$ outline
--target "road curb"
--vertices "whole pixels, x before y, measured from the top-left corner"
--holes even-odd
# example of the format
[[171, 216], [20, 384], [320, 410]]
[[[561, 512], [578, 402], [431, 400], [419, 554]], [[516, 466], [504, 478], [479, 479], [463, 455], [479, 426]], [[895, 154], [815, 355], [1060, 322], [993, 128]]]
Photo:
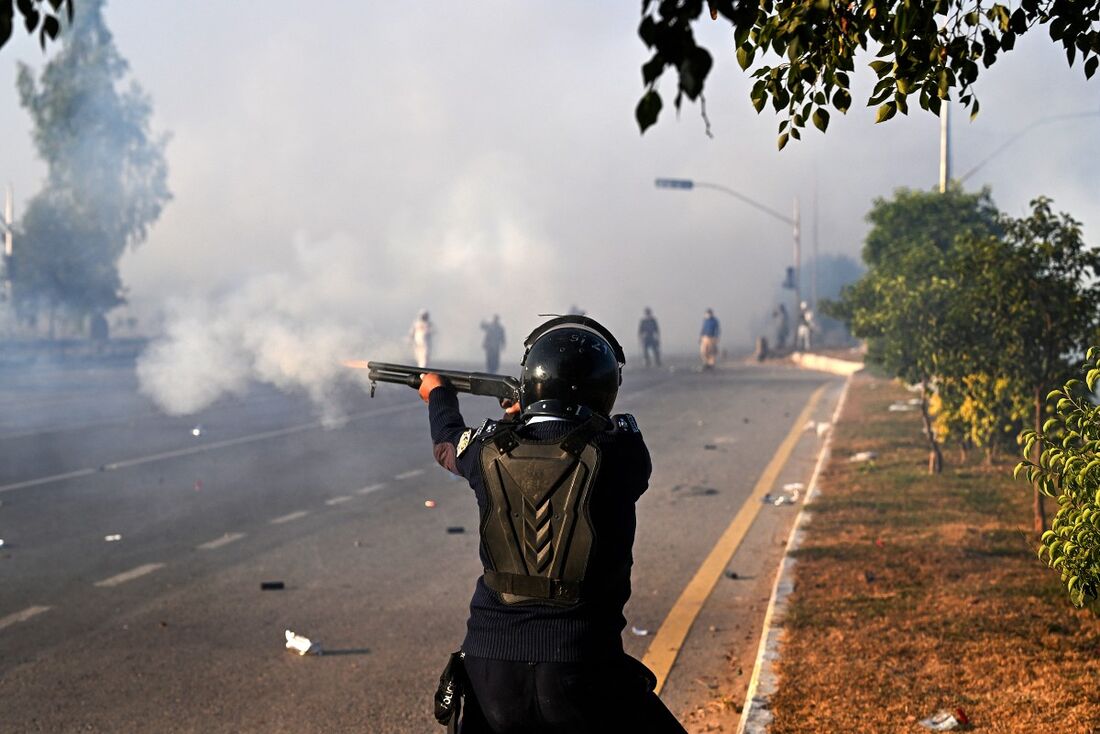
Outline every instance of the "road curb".
[[818, 480], [821, 472], [830, 455], [835, 426], [846, 402], [853, 372], [849, 372], [831, 419], [830, 427], [811, 476], [804, 502], [795, 519], [778, 569], [765, 615], [755, 664], [749, 682], [737, 734], [763, 734], [768, 732], [772, 721], [771, 702], [778, 688], [778, 677], [776, 673], [776, 663], [780, 658], [781, 637], [790, 595], [794, 587], [794, 572], [795, 559], [792, 554], [802, 545], [805, 525], [811, 520], [812, 512], [807, 512], [807, 507], [819, 491]]
[[818, 354], [799, 352], [794, 352], [789, 356], [793, 363], [801, 368], [827, 372], [844, 376], [849, 376], [863, 369], [864, 363], [830, 357]]

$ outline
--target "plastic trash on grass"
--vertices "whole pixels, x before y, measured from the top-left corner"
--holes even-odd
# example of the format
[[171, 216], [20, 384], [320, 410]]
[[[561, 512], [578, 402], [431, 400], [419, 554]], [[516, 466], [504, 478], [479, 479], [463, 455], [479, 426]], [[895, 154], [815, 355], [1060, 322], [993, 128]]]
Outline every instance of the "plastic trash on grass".
[[852, 455], [849, 459], [850, 462], [862, 462], [871, 461], [877, 458], [877, 453], [873, 451], [863, 451]]
[[297, 634], [290, 630], [285, 630], [286, 644], [286, 648], [291, 651], [297, 653], [301, 656], [310, 655], [320, 655], [322, 651], [320, 643], [313, 642], [308, 638]]
[[925, 719], [917, 722], [923, 727], [932, 731], [952, 731], [963, 727], [969, 724], [969, 719], [962, 709], [957, 709], [953, 712], [946, 710], [941, 710]]

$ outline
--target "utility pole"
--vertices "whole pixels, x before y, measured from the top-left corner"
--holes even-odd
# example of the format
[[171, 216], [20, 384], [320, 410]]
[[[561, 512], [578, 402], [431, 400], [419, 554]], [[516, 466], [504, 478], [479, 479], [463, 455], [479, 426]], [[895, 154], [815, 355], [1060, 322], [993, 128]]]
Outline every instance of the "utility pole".
[[946, 193], [951, 177], [950, 127], [950, 104], [946, 99], [941, 102], [940, 123], [940, 160], [939, 189], [940, 193]]
[[794, 197], [793, 214], [793, 239], [794, 251], [793, 255], [794, 267], [794, 285], [797, 307], [801, 309], [802, 296], [801, 295], [801, 227], [799, 199], [797, 195]]

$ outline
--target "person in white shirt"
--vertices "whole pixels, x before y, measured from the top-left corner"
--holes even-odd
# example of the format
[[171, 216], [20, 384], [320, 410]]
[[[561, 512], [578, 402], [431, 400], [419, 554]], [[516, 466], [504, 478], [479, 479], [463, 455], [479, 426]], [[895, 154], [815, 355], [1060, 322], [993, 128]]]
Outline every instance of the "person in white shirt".
[[413, 323], [409, 333], [409, 339], [412, 344], [416, 365], [422, 369], [427, 366], [430, 356], [433, 327], [427, 310], [421, 310]]

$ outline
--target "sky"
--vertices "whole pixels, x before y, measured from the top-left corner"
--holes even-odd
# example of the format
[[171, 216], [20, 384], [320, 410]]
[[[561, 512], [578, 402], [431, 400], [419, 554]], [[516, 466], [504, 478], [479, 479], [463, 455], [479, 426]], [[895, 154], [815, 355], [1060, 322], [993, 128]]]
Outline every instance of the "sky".
[[[148, 332], [165, 334], [222, 319], [226, 343], [249, 337], [249, 322], [277, 313], [284, 346], [322, 330], [329, 345], [354, 332], [352, 348], [403, 357], [402, 340], [419, 308], [430, 310], [439, 360], [476, 360], [480, 353], [479, 321], [499, 312], [511, 339], [504, 360], [518, 359], [522, 337], [546, 314], [581, 307], [616, 331], [633, 356], [640, 310], [650, 305], [660, 321], [667, 351], [692, 350], [704, 307], [716, 309], [730, 350], [748, 348], [781, 294], [778, 285], [793, 254], [790, 228], [720, 192], [657, 190], [655, 176], [685, 177], [722, 184], [784, 212], [801, 199], [804, 261], [813, 253], [815, 191], [819, 252], [858, 257], [871, 201], [899, 187], [932, 188], [938, 177], [939, 120], [921, 111], [874, 126], [873, 110], [860, 105], [874, 79], [868, 69], [856, 76], [856, 103], [846, 117], [835, 113], [827, 136], [807, 129], [803, 141], [775, 150], [776, 116], [755, 113], [747, 96], [751, 81], [736, 65], [728, 25], [706, 21], [696, 33], [716, 57], [706, 96], [714, 137], [706, 137], [697, 106], [686, 104], [678, 119], [670, 103], [675, 79], [665, 74], [666, 108], [657, 126], [641, 136], [633, 118], [647, 52], [637, 35], [639, 3], [573, 0], [377, 3], [271, 0], [113, 0], [105, 12], [118, 48], [154, 104], [153, 129], [172, 133], [167, 152], [172, 200], [142, 246], [126, 254], [121, 266], [132, 310]], [[954, 170], [965, 172], [1026, 126], [1049, 116], [1100, 110], [1100, 82], [1089, 82], [1040, 31], [1025, 39], [978, 81], [982, 112], [973, 123], [958, 113], [953, 132]], [[1023, 215], [1030, 199], [1042, 193], [1084, 222], [1087, 239], [1100, 242], [1100, 122], [1100, 117], [1041, 125], [983, 166], [966, 187], [990, 186], [1001, 209]], [[45, 173], [30, 144], [30, 123], [15, 94], [16, 61], [42, 65], [38, 44], [19, 34], [0, 52], [0, 180], [14, 184], [19, 208], [40, 185]]]

